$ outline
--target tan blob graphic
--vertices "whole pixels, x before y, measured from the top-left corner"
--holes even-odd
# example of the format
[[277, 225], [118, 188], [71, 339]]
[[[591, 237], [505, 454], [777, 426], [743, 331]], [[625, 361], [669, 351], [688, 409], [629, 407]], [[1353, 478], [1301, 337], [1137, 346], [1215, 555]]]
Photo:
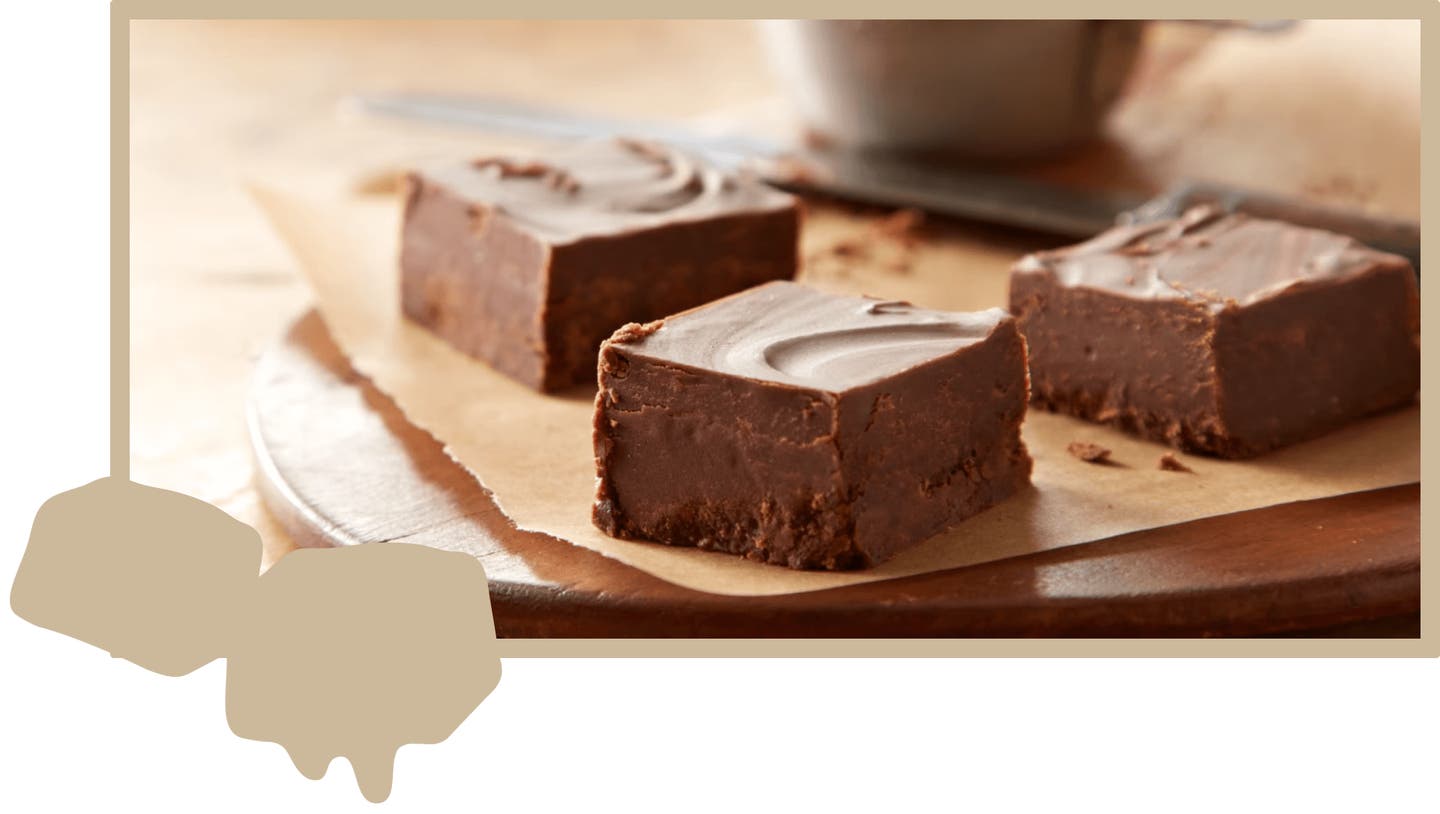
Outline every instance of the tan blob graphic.
[[236, 633], [232, 620], [244, 619], [260, 569], [261, 541], [256, 531], [209, 504], [189, 496], [113, 478], [105, 478], [49, 499], [37, 513], [29, 543], [12, 587], [11, 604], [15, 613], [31, 622], [87, 642], [148, 669], [169, 676], [182, 676], [225, 654]]
[[281, 743], [306, 777], [322, 778], [334, 756], [347, 756], [366, 798], [378, 802], [389, 796], [395, 751], [405, 743], [436, 743], [446, 738], [495, 687], [500, 677], [489, 598], [481, 563], [469, 555], [404, 544], [381, 544], [337, 549], [308, 549], [290, 553], [261, 578], [252, 624], [255, 631], [228, 657], [227, 714], [232, 730], [242, 737]]
[[390, 794], [395, 752], [406, 743], [436, 743], [446, 738], [497, 685], [500, 673], [486, 577], [479, 561], [468, 555], [403, 544], [292, 552], [260, 577], [261, 545], [258, 533], [208, 503], [180, 494], [108, 477], [48, 500], [39, 511], [10, 596], [13, 610], [28, 621], [90, 643], [157, 673], [182, 676], [218, 657], [227, 657], [227, 713], [232, 730], [243, 737], [281, 743], [306, 777], [321, 778], [334, 756], [348, 756], [365, 797], [378, 802]]

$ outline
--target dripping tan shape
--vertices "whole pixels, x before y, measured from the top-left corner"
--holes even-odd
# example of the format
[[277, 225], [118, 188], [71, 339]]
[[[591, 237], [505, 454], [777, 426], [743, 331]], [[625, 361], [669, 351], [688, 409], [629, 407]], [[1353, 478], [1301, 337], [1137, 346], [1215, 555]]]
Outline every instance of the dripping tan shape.
[[489, 597], [482, 565], [467, 554], [398, 543], [331, 549], [305, 549], [288, 554], [261, 578], [250, 626], [256, 634], [243, 639], [229, 656], [227, 671], [227, 717], [234, 732], [241, 737], [279, 742], [304, 776], [321, 778], [334, 756], [348, 757], [365, 798], [379, 802], [389, 796], [396, 750], [405, 743], [437, 743], [445, 739], [496, 686], [500, 676]]
[[245, 738], [280, 742], [306, 777], [322, 777], [334, 756], [348, 756], [363, 794], [372, 801], [384, 800], [390, 793], [395, 752], [406, 743], [435, 743], [445, 739], [496, 686], [500, 674], [487, 583], [481, 563], [468, 555], [403, 544], [295, 551], [260, 576], [261, 544], [257, 532], [200, 499], [107, 477], [48, 500], [39, 511], [11, 593], [12, 610], [28, 621], [89, 643], [153, 671], [170, 676], [184, 675], [219, 657], [227, 658], [227, 716], [233, 732]]

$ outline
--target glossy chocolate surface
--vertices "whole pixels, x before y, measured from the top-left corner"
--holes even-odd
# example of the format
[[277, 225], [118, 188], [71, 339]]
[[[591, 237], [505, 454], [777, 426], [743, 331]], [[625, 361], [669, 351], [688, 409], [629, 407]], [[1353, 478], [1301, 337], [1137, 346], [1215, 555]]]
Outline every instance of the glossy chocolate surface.
[[677, 221], [701, 220], [737, 209], [756, 210], [787, 210], [794, 206], [793, 198], [752, 178], [733, 176], [681, 151], [653, 143], [626, 139], [588, 142], [562, 149], [539, 159], [483, 158], [466, 163], [444, 165], [427, 172], [427, 176], [465, 198], [486, 203], [501, 215], [520, 223], [551, 244], [561, 244], [589, 237], [663, 226]]
[[1008, 316], [1002, 308], [972, 313], [944, 312], [917, 307], [905, 302], [834, 296], [797, 283], [771, 283], [671, 318], [645, 335], [642, 351], [650, 357], [753, 379], [840, 392], [877, 381], [986, 339]]
[[1376, 251], [1345, 235], [1237, 214], [1226, 214], [1210, 206], [1199, 206], [1175, 220], [1118, 227], [1076, 246], [1025, 256], [1016, 267], [1016, 273], [1050, 273], [1060, 285], [1094, 289], [1137, 299], [1183, 300], [1203, 304], [1213, 311], [1259, 303], [1296, 287], [1340, 282], [1379, 268], [1410, 268], [1405, 258]]

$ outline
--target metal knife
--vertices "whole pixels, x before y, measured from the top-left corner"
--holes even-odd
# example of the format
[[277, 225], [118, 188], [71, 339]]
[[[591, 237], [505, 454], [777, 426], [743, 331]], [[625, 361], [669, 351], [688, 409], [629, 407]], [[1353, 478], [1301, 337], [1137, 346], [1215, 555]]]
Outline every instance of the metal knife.
[[1142, 222], [1176, 216], [1190, 206], [1205, 202], [1226, 209], [1344, 233], [1376, 248], [1407, 257], [1418, 271], [1420, 264], [1420, 230], [1417, 222], [1376, 216], [1226, 185], [1196, 181], [1180, 182], [1157, 197], [1083, 190], [961, 166], [922, 163], [900, 157], [832, 150], [798, 150], [757, 137], [738, 135], [711, 135], [669, 123], [599, 117], [490, 97], [462, 97], [409, 93], [358, 94], [347, 101], [369, 114], [558, 140], [637, 135], [700, 154], [721, 167], [752, 169], [768, 182], [790, 190], [819, 193], [860, 202], [921, 209], [938, 214], [1033, 229], [1068, 238], [1085, 239], [1120, 222]]

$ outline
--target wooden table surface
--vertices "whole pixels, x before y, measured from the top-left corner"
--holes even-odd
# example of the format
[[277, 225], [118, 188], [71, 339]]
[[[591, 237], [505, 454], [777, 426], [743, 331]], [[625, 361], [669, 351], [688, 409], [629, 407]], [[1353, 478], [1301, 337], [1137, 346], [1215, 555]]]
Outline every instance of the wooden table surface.
[[[739, 117], [773, 127], [780, 106], [750, 25], [742, 22], [297, 22], [173, 21], [132, 24], [132, 470], [135, 480], [204, 498], [261, 530], [269, 562], [294, 545], [257, 499], [242, 407], [256, 359], [308, 305], [291, 259], [243, 192], [247, 178], [338, 188], [370, 169], [403, 166], [421, 155], [473, 153], [498, 142], [442, 129], [368, 121], [346, 113], [340, 101], [351, 91], [394, 89], [504, 94], [595, 111], [660, 118]], [[1411, 21], [1305, 22], [1295, 33], [1279, 39], [1204, 34], [1167, 25], [1150, 31], [1152, 55], [1139, 81], [1161, 92], [1133, 95], [1114, 113], [1107, 138], [1079, 154], [1032, 171], [1068, 182], [1101, 182], [1151, 190], [1182, 176], [1202, 176], [1399, 215], [1416, 216], [1419, 210], [1419, 26]], [[997, 268], [1013, 259], [1012, 242], [979, 227], [972, 232], [975, 265]]]

